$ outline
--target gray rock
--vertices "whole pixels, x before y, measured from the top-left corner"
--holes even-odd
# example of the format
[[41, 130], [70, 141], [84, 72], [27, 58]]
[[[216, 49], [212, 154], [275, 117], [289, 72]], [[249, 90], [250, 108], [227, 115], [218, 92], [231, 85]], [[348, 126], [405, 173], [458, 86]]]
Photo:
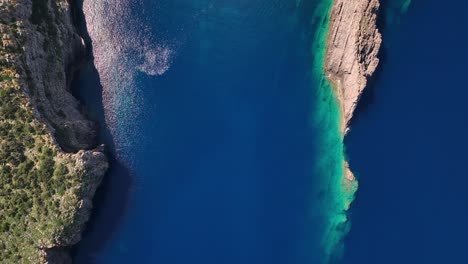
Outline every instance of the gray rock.
[[95, 135], [94, 126], [82, 113], [80, 104], [71, 94], [68, 87], [74, 68], [86, 59], [86, 48], [82, 39], [77, 33], [72, 21], [68, 2], [63, 0], [49, 0], [49, 10], [48, 15], [43, 17], [43, 23], [38, 25], [32, 23], [30, 18], [32, 11], [32, 0], [19, 0], [16, 9], [17, 19], [23, 21], [24, 25], [25, 44], [23, 71], [23, 81], [29, 89], [25, 90], [33, 103], [40, 113], [40, 117], [48, 124], [57, 141], [65, 151], [76, 151], [82, 149], [89, 149], [93, 147]]
[[349, 124], [361, 95], [367, 84], [369, 78], [376, 70], [379, 60], [377, 56], [381, 46], [382, 40], [376, 24], [379, 7], [379, 0], [335, 0], [331, 12], [329, 33], [325, 63], [325, 69], [327, 76], [332, 83], [336, 91], [342, 110], [342, 121], [341, 128], [344, 134], [349, 128]]
[[[330, 16], [330, 22], [325, 63], [325, 72], [334, 89], [341, 108], [341, 118], [340, 127], [343, 137], [349, 130], [350, 122], [362, 94], [367, 85], [369, 79], [375, 71], [379, 63], [378, 55], [382, 42], [381, 35], [377, 27], [377, 17], [380, 5], [379, 0], [334, 0]], [[344, 185], [347, 192], [354, 192], [357, 187], [357, 182], [350, 168], [348, 162], [344, 159]], [[347, 203], [345, 210], [350, 206]]]

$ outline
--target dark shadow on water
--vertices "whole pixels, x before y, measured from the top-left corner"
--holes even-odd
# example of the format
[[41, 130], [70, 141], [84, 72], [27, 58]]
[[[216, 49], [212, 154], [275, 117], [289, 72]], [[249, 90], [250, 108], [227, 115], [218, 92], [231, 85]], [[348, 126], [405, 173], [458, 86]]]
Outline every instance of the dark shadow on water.
[[372, 77], [368, 79], [368, 82], [367, 86], [362, 93], [352, 118], [350, 122], [352, 128], [353, 123], [356, 122], [355, 120], [359, 119], [363, 112], [367, 112], [370, 106], [374, 103], [375, 99], [375, 83], [377, 83], [382, 72], [384, 67], [385, 61], [385, 48], [383, 47], [379, 53], [380, 63]]
[[71, 10], [73, 22], [80, 36], [84, 39], [87, 46], [89, 52], [88, 54], [91, 58], [92, 56], [92, 41], [90, 37], [88, 32], [84, 14], [83, 11], [83, 1], [85, 0], [73, 0], [71, 6]]
[[[377, 98], [376, 89], [379, 89], [378, 85], [385, 70], [388, 57], [388, 48], [385, 41], [382, 41], [382, 45], [378, 54], [379, 64], [375, 72], [368, 80], [367, 86], [362, 94], [351, 121], [351, 130], [348, 135], [352, 134], [352, 126], [358, 119], [362, 118], [362, 114], [371, 110], [372, 110], [372, 106]], [[388, 22], [387, 14], [386, 10], [393, 7], [392, 6], [391, 0], [380, 0], [380, 10], [378, 14], [377, 26], [384, 40], [386, 38], [387, 28], [391, 26]], [[359, 206], [359, 202], [355, 200], [350, 206], [347, 214], [351, 222], [351, 230], [352, 228], [353, 213], [355, 208]], [[343, 238], [343, 242], [345, 246], [345, 254], [347, 254], [347, 247], [353, 242], [349, 235]], [[347, 264], [345, 258], [342, 258], [332, 263], [336, 264]], [[353, 169], [352, 156], [350, 162], [351, 169], [359, 180], [359, 171], [354, 171]], [[359, 200], [361, 188], [358, 188], [355, 194], [355, 198]], [[349, 146], [348, 139], [350, 137], [345, 137], [345, 146]]]
[[98, 123], [99, 128], [98, 132], [97, 141], [100, 144], [105, 144], [110, 167], [103, 180], [103, 182], [97, 191], [93, 201], [94, 207], [91, 218], [83, 235], [83, 239], [70, 250], [75, 263], [93, 263], [92, 256], [101, 249], [112, 236], [125, 212], [128, 199], [129, 190], [132, 184], [130, 173], [116, 158], [115, 146], [110, 132], [105, 123], [104, 110], [102, 100], [102, 88], [99, 75], [92, 60], [92, 46], [91, 40], [87, 32], [86, 25], [82, 11], [83, 0], [73, 1], [72, 10], [74, 22], [81, 36], [84, 38], [89, 50], [89, 60], [75, 75], [71, 87], [73, 95], [83, 103], [85, 112], [90, 119]]
[[[375, 86], [384, 70], [387, 56], [386, 48], [384, 42], [383, 42], [380, 50], [378, 54], [379, 64], [376, 70], [372, 76], [368, 80], [367, 86], [362, 94], [353, 116], [350, 122], [351, 126], [355, 121], [364, 112], [368, 111], [369, 107], [374, 103], [375, 99], [375, 89], [377, 89]], [[381, 34], [386, 27], [386, 19], [384, 11], [387, 7], [388, 2], [384, 0], [381, 2], [381, 6], [380, 11], [378, 15], [377, 26]], [[381, 37], [385, 38], [385, 34]]]
[[[383, 41], [381, 48], [378, 54], [378, 57], [380, 61], [378, 66], [375, 72], [368, 80], [367, 86], [362, 94], [351, 121], [351, 129], [353, 123], [362, 116], [362, 113], [367, 112], [369, 108], [374, 102], [376, 97], [375, 93], [378, 88], [376, 85], [381, 78], [381, 76], [385, 69], [385, 65], [388, 57], [387, 54], [387, 49], [390, 48], [386, 46], [387, 41]], [[389, 0], [380, 0], [380, 7], [377, 22], [377, 26], [384, 40], [389, 37], [390, 32], [389, 28], [400, 22], [394, 20], [392, 23], [391, 15], [398, 11], [398, 2], [401, 6], [401, 1]]]

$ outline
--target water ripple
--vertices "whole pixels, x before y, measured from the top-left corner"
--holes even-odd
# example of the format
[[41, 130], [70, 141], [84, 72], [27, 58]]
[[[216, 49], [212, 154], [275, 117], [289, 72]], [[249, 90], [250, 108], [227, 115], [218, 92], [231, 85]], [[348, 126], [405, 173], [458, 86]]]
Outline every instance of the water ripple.
[[84, 0], [83, 9], [85, 15], [88, 31], [93, 42], [94, 62], [99, 73], [103, 90], [103, 103], [105, 112], [106, 122], [109, 127], [116, 142], [118, 154], [123, 154], [118, 150], [135, 144], [133, 138], [138, 138], [138, 129], [135, 119], [139, 116], [144, 114], [142, 107], [144, 98], [139, 92], [135, 83], [138, 72], [153, 76], [161, 76], [170, 69], [172, 59], [175, 55], [174, 45], [169, 44], [169, 41], [157, 39], [154, 35], [145, 21], [139, 21], [139, 16], [134, 14], [135, 10], [144, 10], [144, 8], [135, 8], [144, 5], [140, 0], [130, 0], [114, 1], [106, 0], [94, 1]]

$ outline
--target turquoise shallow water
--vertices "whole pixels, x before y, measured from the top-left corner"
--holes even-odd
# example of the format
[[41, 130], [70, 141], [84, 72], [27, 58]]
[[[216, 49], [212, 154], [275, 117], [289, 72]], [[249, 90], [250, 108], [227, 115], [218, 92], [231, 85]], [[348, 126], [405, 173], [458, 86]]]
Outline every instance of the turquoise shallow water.
[[[102, 137], [114, 143], [112, 149], [118, 162], [128, 170], [132, 183], [122, 176], [122, 167], [114, 167], [106, 179], [107, 184], [98, 196], [96, 212], [90, 230], [75, 251], [75, 262], [80, 263], [215, 263], [269, 263], [324, 263], [340, 253], [342, 235], [347, 231], [343, 209], [350, 198], [342, 192], [343, 146], [338, 129], [339, 112], [330, 86], [323, 78], [323, 56], [330, 1], [208, 1], [173, 0], [169, 1], [120, 1], [116, 3], [105, 1], [84, 2], [84, 12], [93, 47], [99, 79], [91, 64], [83, 70], [76, 82], [83, 100], [91, 102], [96, 99], [89, 92], [102, 86], [103, 122], [111, 133]], [[126, 200], [126, 208], [114, 208], [116, 201]]]
[[[336, 259], [345, 247], [342, 263], [466, 263], [465, 245], [468, 215], [465, 166], [467, 142], [466, 92], [463, 78], [467, 53], [465, 2], [456, 0], [456, 5], [441, 5], [439, 1], [384, 1], [384, 15], [381, 25], [384, 35], [381, 70], [364, 96], [346, 143], [350, 164], [360, 181], [357, 199], [351, 209], [352, 226], [344, 244], [340, 241], [350, 228], [342, 209], [352, 198], [341, 186], [343, 147], [337, 128], [338, 113], [331, 89], [322, 77], [323, 37], [326, 28], [328, 1], [204, 1], [154, 1], [94, 1], [94, 9], [87, 9], [88, 27], [96, 26], [100, 33], [93, 36], [99, 79], [91, 64], [82, 71], [76, 83], [81, 97], [91, 103], [100, 98], [99, 87], [103, 85], [103, 107], [111, 134], [103, 133], [103, 140], [116, 143], [110, 146], [117, 158], [96, 201], [97, 206], [91, 226], [75, 253], [76, 263], [279, 263], [321, 263]], [[103, 123], [104, 118], [98, 107], [90, 112]]]

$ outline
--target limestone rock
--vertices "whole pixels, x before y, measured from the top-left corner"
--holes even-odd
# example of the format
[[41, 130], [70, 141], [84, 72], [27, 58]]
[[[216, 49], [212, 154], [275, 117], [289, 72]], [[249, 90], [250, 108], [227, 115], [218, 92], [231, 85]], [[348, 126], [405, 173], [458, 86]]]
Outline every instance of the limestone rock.
[[377, 28], [377, 15], [380, 5], [378, 0], [334, 0], [330, 18], [330, 25], [325, 63], [325, 69], [327, 76], [332, 83], [335, 89], [342, 108], [342, 121], [341, 128], [344, 134], [349, 127], [349, 124], [361, 95], [367, 84], [369, 78], [375, 71], [379, 61], [377, 56], [382, 42], [381, 35]]
[[94, 144], [95, 132], [93, 123], [82, 114], [80, 105], [76, 98], [69, 91], [69, 85], [74, 68], [86, 59], [86, 48], [82, 39], [77, 33], [72, 22], [70, 6], [66, 0], [55, 0], [45, 1], [48, 5], [48, 15], [40, 15], [40, 23], [35, 22], [31, 19], [32, 9], [32, 0], [19, 0], [16, 9], [16, 19], [24, 22], [24, 33], [26, 37], [24, 47], [24, 55], [25, 63], [22, 64], [24, 73], [23, 80], [30, 87], [25, 90], [33, 103], [47, 123], [61, 147], [66, 151], [76, 151], [82, 149], [90, 149]]

